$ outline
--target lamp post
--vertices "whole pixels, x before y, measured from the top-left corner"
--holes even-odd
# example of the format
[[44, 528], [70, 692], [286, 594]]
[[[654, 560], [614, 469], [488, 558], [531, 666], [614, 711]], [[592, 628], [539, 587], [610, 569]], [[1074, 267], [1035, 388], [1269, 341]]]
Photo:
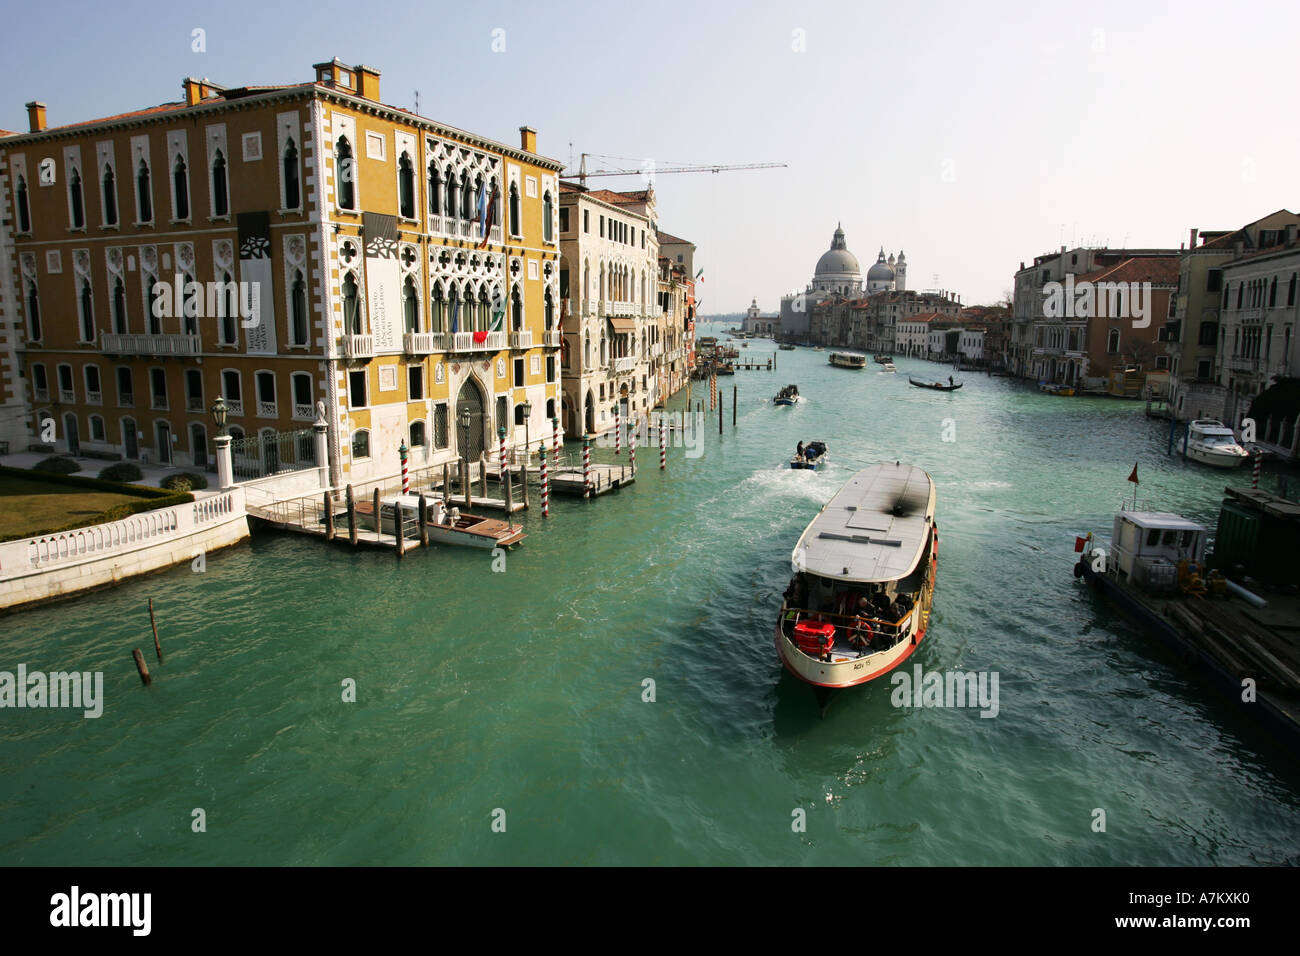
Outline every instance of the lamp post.
[[525, 418], [525, 433], [526, 437], [525, 446], [525, 461], [529, 460], [530, 452], [530, 421], [532, 409], [531, 402], [526, 399], [522, 406], [523, 413]]
[[228, 418], [228, 408], [223, 397], [218, 396], [210, 410], [218, 431], [214, 440], [219, 489], [226, 490], [233, 487], [233, 459], [231, 449], [231, 437], [225, 432]]
[[464, 408], [461, 412], [459, 417], [463, 435], [461, 446], [461, 458], [467, 458], [469, 439], [469, 432], [471, 425], [472, 417], [468, 408]]
[[214, 403], [210, 408], [210, 412], [217, 427], [217, 435], [222, 436], [226, 434], [226, 428], [229, 412], [228, 407], [223, 396], [218, 396]]

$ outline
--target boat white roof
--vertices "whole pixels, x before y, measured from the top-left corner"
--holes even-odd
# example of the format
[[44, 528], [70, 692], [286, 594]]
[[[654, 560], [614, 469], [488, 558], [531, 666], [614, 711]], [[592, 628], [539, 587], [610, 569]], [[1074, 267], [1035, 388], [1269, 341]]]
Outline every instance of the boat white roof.
[[1191, 430], [1197, 432], [1208, 435], [1226, 435], [1232, 437], [1234, 436], [1232, 429], [1228, 428], [1218, 421], [1199, 420], [1192, 422], [1190, 426]]
[[1119, 514], [1122, 519], [1142, 528], [1169, 530], [1190, 530], [1203, 532], [1207, 530], [1204, 526], [1173, 513], [1155, 512], [1137, 512], [1123, 511]]
[[858, 471], [809, 524], [792, 553], [793, 570], [837, 580], [865, 583], [891, 581], [907, 576], [917, 565], [928, 541], [935, 505], [934, 481], [923, 469], [910, 465], [882, 464]]

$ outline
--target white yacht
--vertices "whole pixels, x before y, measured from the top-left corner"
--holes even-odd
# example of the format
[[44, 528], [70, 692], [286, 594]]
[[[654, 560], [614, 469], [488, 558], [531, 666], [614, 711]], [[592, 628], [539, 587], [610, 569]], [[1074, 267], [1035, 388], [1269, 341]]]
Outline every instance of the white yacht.
[[1183, 447], [1184, 457], [1205, 464], [1222, 468], [1237, 467], [1249, 458], [1249, 454], [1237, 441], [1232, 430], [1218, 420], [1195, 420], [1189, 424]]

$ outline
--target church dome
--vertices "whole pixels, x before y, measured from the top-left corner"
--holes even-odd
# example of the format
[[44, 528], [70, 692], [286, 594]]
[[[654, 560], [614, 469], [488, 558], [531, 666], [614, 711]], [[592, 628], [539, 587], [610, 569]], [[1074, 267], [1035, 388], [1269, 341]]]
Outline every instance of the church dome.
[[895, 272], [887, 263], [882, 249], [875, 264], [870, 269], [867, 274], [867, 279], [869, 282], [876, 281], [891, 282], [895, 280]]
[[861, 273], [859, 262], [853, 254], [847, 250], [843, 230], [837, 226], [830, 249], [819, 258], [815, 270], [815, 277], [832, 277], [843, 276], [860, 277]]

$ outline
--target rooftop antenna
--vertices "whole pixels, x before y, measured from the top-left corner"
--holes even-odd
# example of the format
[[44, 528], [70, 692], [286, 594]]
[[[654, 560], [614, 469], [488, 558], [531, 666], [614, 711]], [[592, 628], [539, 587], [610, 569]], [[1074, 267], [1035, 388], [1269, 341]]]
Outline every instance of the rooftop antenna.
[[414, 108], [414, 112], [419, 116], [419, 93], [418, 89], [414, 91], [414, 99], [415, 103]]

